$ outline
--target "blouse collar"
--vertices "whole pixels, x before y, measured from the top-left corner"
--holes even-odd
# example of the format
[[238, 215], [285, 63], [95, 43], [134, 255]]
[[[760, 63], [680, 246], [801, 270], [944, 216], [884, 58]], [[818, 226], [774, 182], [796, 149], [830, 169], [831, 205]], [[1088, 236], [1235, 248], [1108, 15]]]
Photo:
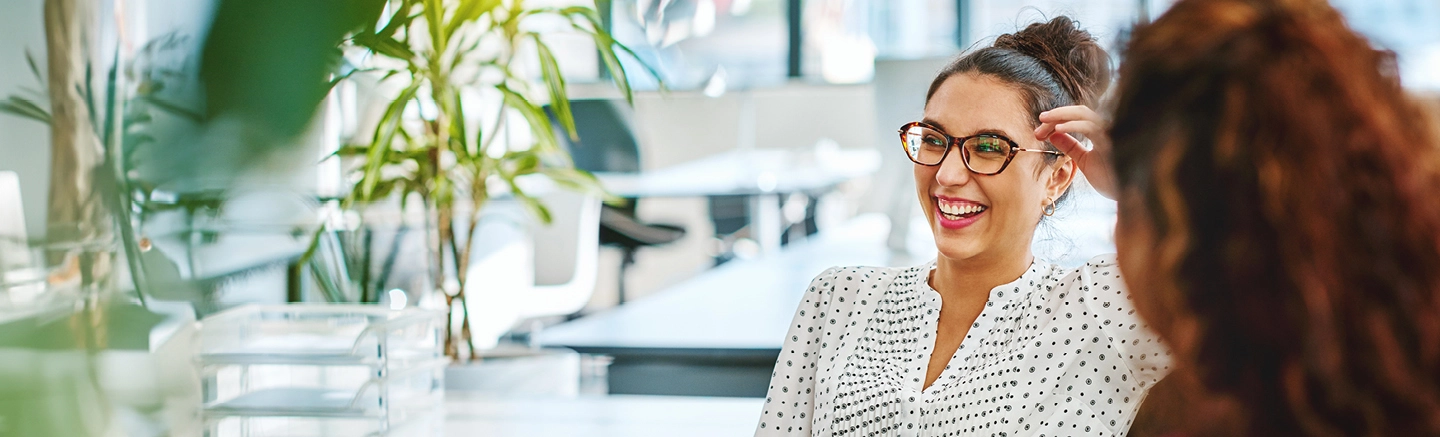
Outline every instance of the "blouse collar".
[[[1051, 265], [1034, 258], [1029, 267], [1021, 276], [1010, 282], [992, 288], [988, 300], [992, 302], [1009, 301], [1042, 289], [1045, 285], [1046, 274], [1050, 269]], [[936, 269], [938, 258], [930, 261], [921, 268], [920, 272], [925, 280], [917, 281], [918, 285], [924, 290], [939, 294], [930, 285], [928, 281], [931, 272]]]

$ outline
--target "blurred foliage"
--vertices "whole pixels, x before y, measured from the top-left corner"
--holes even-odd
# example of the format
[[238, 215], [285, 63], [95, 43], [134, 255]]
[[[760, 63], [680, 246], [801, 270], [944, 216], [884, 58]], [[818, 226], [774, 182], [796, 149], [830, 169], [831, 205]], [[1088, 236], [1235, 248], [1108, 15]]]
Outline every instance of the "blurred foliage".
[[203, 50], [200, 78], [205, 85], [208, 115], [212, 118], [231, 113], [256, 126], [262, 126], [281, 137], [294, 137], [305, 128], [320, 101], [328, 94], [327, 82], [340, 60], [338, 44], [345, 36], [378, 19], [386, 0], [227, 0], [220, 3]]
[[[518, 181], [527, 177], [546, 177], [562, 188], [604, 194], [594, 176], [573, 168], [569, 155], [562, 148], [556, 135], [577, 136], [566, 85], [553, 51], [540, 33], [530, 30], [529, 20], [561, 20], [574, 30], [588, 35], [615, 84], [629, 101], [634, 98], [618, 54], [635, 55], [606, 31], [594, 7], [527, 7], [522, 0], [394, 0], [386, 16], [352, 35], [344, 46], [372, 55], [363, 67], [342, 72], [341, 79], [353, 74], [376, 74], [399, 90], [388, 102], [367, 143], [346, 145], [336, 154], [355, 162], [356, 184], [341, 202], [344, 209], [398, 198], [402, 209], [412, 195], [421, 199], [434, 230], [429, 261], [433, 283], [443, 292], [450, 311], [461, 313], [458, 339], [447, 330], [446, 355], [459, 358], [459, 343], [464, 342], [473, 356], [466, 302], [467, 268], [475, 242], [470, 238], [493, 191], [500, 191], [524, 204], [541, 222], [550, 222], [550, 211]], [[480, 111], [463, 103], [467, 91], [493, 97], [498, 113], [492, 125], [472, 127], [469, 123]], [[519, 113], [527, 124], [522, 127], [532, 133], [533, 143], [516, 147], [498, 134], [505, 129], [509, 113]], [[528, 78], [518, 65], [524, 56], [533, 56], [539, 65], [539, 81]], [[543, 106], [547, 100], [553, 107], [559, 126], [553, 125]], [[323, 247], [318, 233], [310, 252]]]
[[[69, 296], [56, 287], [76, 280], [83, 284], [77, 305], [15, 304], [8, 294], [0, 308], [0, 436], [156, 435], [166, 428], [127, 421], [139, 416], [116, 417], [114, 412], [132, 408], [102, 385], [103, 355], [120, 348], [145, 350], [155, 324], [154, 314], [115, 293], [114, 282], [94, 282], [88, 275], [113, 268], [116, 252], [124, 251], [142, 304], [147, 294], [188, 289], [213, 289], [217, 278], [180, 278], [134, 229], [143, 216], [169, 209], [211, 208], [238, 179], [291, 146], [329, 90], [342, 39], [378, 19], [386, 0], [220, 0], [201, 53], [186, 52], [182, 56], [202, 58], [198, 72], [174, 70], [146, 62], [146, 57], [191, 46], [184, 35], [162, 35], [133, 53], [121, 53], [119, 46], [98, 48], [94, 43], [114, 17], [96, 17], [102, 4], [123, 5], [111, 0], [45, 0], [46, 54], [51, 61], [46, 71], [31, 54], [25, 59], [40, 85], [0, 99], [0, 111], [52, 126], [52, 156], [79, 150], [83, 159], [53, 162], [47, 239], [56, 240], [56, 229], [77, 228], [83, 231], [64, 235], [67, 244], [99, 244], [105, 247], [76, 257], [71, 247], [50, 251], [64, 256], [40, 261], [45, 297], [34, 302], [56, 302], [51, 296]], [[94, 223], [56, 222], [53, 204], [97, 202], [104, 207], [85, 210], [79, 219]], [[151, 202], [150, 194], [161, 188], [207, 194], [184, 197], [196, 202]], [[55, 133], [82, 134], [63, 145]], [[0, 294], [13, 291], [5, 276], [0, 275]], [[106, 369], [115, 375], [153, 369]], [[119, 239], [104, 232], [113, 223]], [[103, 156], [92, 160], [95, 147], [103, 148]], [[188, 380], [192, 375], [169, 375]]]
[[[116, 46], [107, 48], [117, 60], [113, 66], [86, 65], [82, 99], [104, 154], [103, 162], [86, 169], [96, 182], [86, 195], [100, 198], [117, 234], [112, 252], [123, 252], [141, 304], [149, 295], [203, 302], [226, 281], [273, 266], [274, 260], [218, 278], [186, 278], [136, 230], [151, 214], [221, 209], [228, 193], [247, 174], [291, 150], [331, 88], [352, 74], [377, 74], [401, 86], [366, 144], [347, 144], [338, 154], [357, 162], [358, 183], [341, 202], [347, 207], [418, 195], [435, 225], [431, 271], [452, 310], [464, 312], [465, 268], [446, 276], [444, 268], [468, 265], [473, 243], [469, 237], [494, 186], [528, 206], [540, 220], [549, 221], [549, 212], [516, 181], [531, 176], [548, 178], [563, 188], [601, 192], [593, 176], [573, 169], [556, 135], [576, 135], [560, 65], [542, 36], [524, 24], [532, 18], [560, 19], [591, 38], [603, 64], [627, 100], [633, 97], [618, 55], [634, 56], [606, 32], [596, 11], [587, 7], [547, 8], [525, 6], [522, 0], [219, 0], [200, 53], [188, 53], [190, 36], [166, 34], [147, 42], [127, 60]], [[95, 343], [93, 339], [141, 339], [155, 325], [147, 312], [91, 306], [20, 318], [6, 316], [0, 330], [0, 435], [78, 436], [117, 435], [107, 425], [110, 406], [96, 375], [98, 354], [125, 343]], [[468, 128], [466, 113], [482, 112], [461, 103], [462, 90], [494, 91], [501, 112], [519, 112], [536, 143], [513, 150], [497, 134], [504, 124]], [[0, 112], [53, 124], [46, 73], [31, 56], [28, 63], [41, 88], [21, 90], [0, 101]], [[346, 272], [333, 268], [337, 245], [317, 236], [305, 258], [324, 252], [332, 254], [315, 271], [327, 275], [333, 300], [346, 300]], [[346, 50], [366, 51], [381, 62], [361, 68], [343, 65]], [[145, 61], [164, 55], [197, 60], [198, 72], [172, 68], [170, 64]], [[447, 337], [447, 353], [457, 357], [460, 342], [468, 343], [468, 318], [461, 318], [460, 336]], [[539, 81], [514, 67], [521, 56], [535, 56]], [[541, 107], [547, 101], [553, 103], [557, 126]], [[459, 280], [459, 288], [445, 287], [447, 277]], [[111, 0], [77, 0], [94, 6]], [[164, 200], [154, 198], [156, 191], [170, 191]], [[104, 59], [93, 52], [79, 59]]]

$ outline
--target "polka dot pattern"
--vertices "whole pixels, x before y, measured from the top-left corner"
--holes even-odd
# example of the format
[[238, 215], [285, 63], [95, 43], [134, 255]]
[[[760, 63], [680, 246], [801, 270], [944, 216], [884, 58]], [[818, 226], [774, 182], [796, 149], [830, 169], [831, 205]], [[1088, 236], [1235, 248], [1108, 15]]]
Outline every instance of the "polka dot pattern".
[[1170, 354], [1138, 317], [1130, 303], [1112, 255], [1105, 254], [1074, 270], [1036, 263], [1016, 281], [992, 289], [985, 307], [938, 378], [930, 387], [923, 386], [941, 309], [940, 295], [925, 282], [935, 263], [906, 269], [860, 267], [828, 269], [812, 281], [793, 320], [775, 368], [756, 435], [873, 436], [1097, 436], [1124, 435], [1148, 389], [1169, 371]]

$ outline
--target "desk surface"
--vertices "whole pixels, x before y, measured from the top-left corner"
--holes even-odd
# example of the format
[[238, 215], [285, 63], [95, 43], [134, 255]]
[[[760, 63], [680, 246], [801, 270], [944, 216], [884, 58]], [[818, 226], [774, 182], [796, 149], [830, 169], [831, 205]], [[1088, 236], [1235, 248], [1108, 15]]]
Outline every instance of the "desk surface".
[[462, 394], [446, 393], [445, 435], [455, 436], [526, 437], [666, 437], [678, 435], [701, 437], [741, 436], [753, 433], [763, 405], [763, 399], [665, 396], [635, 396], [619, 395], [564, 398], [500, 398], [468, 397]]
[[908, 265], [918, 261], [910, 257], [893, 255], [884, 245], [888, 225], [882, 216], [861, 216], [842, 226], [822, 232], [810, 240], [791, 246], [771, 257], [733, 261], [651, 296], [614, 309], [542, 330], [537, 339], [544, 346], [568, 347], [590, 353], [655, 351], [669, 353], [689, 351], [693, 353], [736, 353], [774, 351], [779, 349], [788, 325], [810, 280], [825, 269], [837, 265]]
[[621, 197], [691, 197], [721, 195], [750, 195], [818, 190], [828, 188], [851, 179], [871, 174], [879, 168], [880, 158], [877, 150], [841, 150], [837, 149], [793, 150], [760, 149], [747, 151], [730, 151], [667, 168], [631, 173], [594, 173], [610, 192]]

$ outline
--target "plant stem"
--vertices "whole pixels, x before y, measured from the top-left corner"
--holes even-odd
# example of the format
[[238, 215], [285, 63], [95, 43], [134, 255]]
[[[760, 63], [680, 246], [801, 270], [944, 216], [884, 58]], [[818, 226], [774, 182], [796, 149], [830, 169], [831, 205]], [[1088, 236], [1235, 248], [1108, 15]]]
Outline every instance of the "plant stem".
[[48, 86], [51, 108], [51, 176], [47, 223], [52, 225], [46, 234], [48, 239], [78, 240], [109, 236], [108, 218], [96, 193], [96, 167], [103, 163], [103, 151], [86, 102], [79, 93], [85, 84], [91, 20], [95, 17], [93, 2], [88, 0], [45, 0], [44, 12], [48, 65]]

